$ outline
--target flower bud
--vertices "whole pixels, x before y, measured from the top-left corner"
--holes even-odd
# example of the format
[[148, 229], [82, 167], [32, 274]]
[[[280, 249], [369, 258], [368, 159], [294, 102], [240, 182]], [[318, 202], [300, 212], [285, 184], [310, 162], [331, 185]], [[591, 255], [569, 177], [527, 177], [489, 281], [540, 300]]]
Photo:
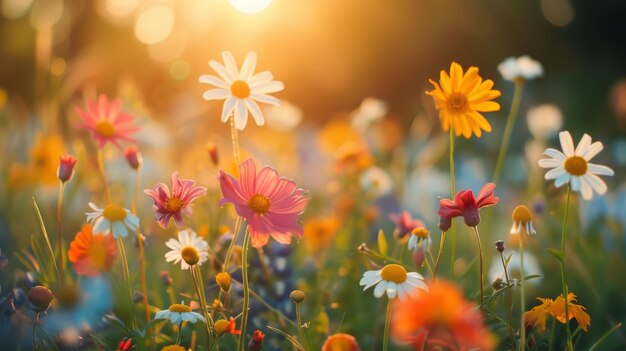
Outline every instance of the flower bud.
[[170, 275], [168, 271], [161, 271], [159, 274], [164, 285], [167, 287], [171, 286], [173, 282], [173, 280]]
[[37, 312], [43, 312], [47, 310], [54, 296], [51, 291], [47, 288], [43, 286], [36, 286], [31, 288], [28, 294], [28, 298], [35, 307]]
[[299, 290], [293, 290], [290, 294], [289, 296], [292, 301], [297, 304], [301, 303], [304, 299], [305, 298], [305, 294], [303, 291]]
[[220, 287], [220, 288], [224, 293], [228, 293], [230, 291], [231, 283], [231, 279], [229, 273], [225, 272], [221, 272], [217, 274], [215, 278], [216, 282]]
[[439, 229], [443, 232], [447, 232], [451, 226], [452, 223], [450, 218], [444, 217], [439, 217], [439, 221], [438, 223]]
[[58, 169], [58, 177], [60, 181], [64, 183], [68, 181], [73, 177], [75, 165], [77, 161], [73, 156], [69, 155], [60, 155], [60, 161]]
[[135, 146], [130, 146], [124, 150], [124, 157], [125, 157], [128, 163], [133, 169], [137, 169], [142, 165], [143, 161], [141, 153], [139, 152], [137, 147]]
[[248, 350], [251, 351], [260, 351], [265, 335], [264, 333], [259, 330], [255, 330], [253, 334], [252, 338], [249, 344], [248, 345]]
[[206, 149], [208, 153], [213, 164], [217, 166], [219, 163], [219, 155], [217, 145], [211, 142], [206, 145]]
[[497, 251], [501, 253], [505, 250], [504, 242], [501, 240], [499, 240], [495, 242], [495, 246]]
[[121, 339], [121, 340], [117, 347], [116, 351], [128, 351], [132, 349], [133, 347], [132, 338], [124, 337], [126, 338]]
[[418, 250], [413, 251], [412, 256], [413, 261], [416, 267], [421, 267], [422, 263], [423, 264], [425, 257], [425, 255], [424, 250], [420, 249], [416, 249]]

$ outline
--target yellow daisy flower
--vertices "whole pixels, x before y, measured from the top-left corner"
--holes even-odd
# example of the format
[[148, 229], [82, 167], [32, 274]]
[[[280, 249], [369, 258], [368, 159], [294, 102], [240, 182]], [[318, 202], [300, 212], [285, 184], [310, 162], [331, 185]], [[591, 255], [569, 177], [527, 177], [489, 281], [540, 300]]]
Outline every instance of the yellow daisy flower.
[[443, 70], [441, 71], [439, 83], [429, 80], [435, 89], [425, 93], [434, 97], [436, 106], [439, 111], [443, 130], [447, 131], [453, 126], [456, 137], [462, 135], [466, 138], [470, 138], [473, 134], [481, 138], [482, 131], [491, 132], [491, 126], [480, 112], [491, 112], [500, 110], [500, 105], [492, 100], [500, 96], [500, 91], [492, 90], [493, 80], [484, 80], [479, 76], [477, 67], [471, 67], [464, 73], [460, 64], [452, 62], [449, 74]]

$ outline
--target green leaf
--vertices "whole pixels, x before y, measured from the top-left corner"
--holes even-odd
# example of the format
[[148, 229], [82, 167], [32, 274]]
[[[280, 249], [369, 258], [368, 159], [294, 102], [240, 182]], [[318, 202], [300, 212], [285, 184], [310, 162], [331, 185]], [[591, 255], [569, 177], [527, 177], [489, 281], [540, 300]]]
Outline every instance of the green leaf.
[[513, 252], [509, 253], [505, 261], [505, 267], [509, 267], [508, 266], [513, 254]]
[[547, 251], [560, 261], [563, 262], [563, 255], [561, 251], [554, 249], [547, 249]]
[[384, 256], [387, 256], [388, 248], [387, 241], [385, 237], [384, 233], [382, 229], [380, 229], [378, 233], [378, 238], [377, 240], [379, 252]]
[[277, 328], [268, 325], [267, 328], [272, 331], [280, 335], [281, 335], [291, 342], [297, 349], [301, 351], [305, 351], [304, 347], [299, 343], [297, 339], [285, 332]]
[[57, 276], [57, 277], [60, 281], [60, 276], [59, 269], [57, 265], [55, 256], [48, 235], [42, 216], [34, 197], [32, 197], [33, 204], [37, 214], [40, 224], [41, 229], [48, 247], [51, 257]]

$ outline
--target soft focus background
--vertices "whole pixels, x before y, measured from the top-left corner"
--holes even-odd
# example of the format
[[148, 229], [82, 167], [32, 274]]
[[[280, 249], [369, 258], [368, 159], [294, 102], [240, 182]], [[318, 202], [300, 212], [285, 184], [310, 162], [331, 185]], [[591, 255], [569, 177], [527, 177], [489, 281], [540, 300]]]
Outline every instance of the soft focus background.
[[[254, 155], [259, 164], [270, 164], [311, 192], [313, 199], [303, 218], [309, 234], [285, 253], [276, 248], [275, 255], [289, 258], [289, 267], [280, 290], [269, 295], [291, 317], [290, 302], [284, 295], [297, 286], [311, 296], [305, 311], [321, 332], [338, 330], [353, 333], [366, 349], [375, 349], [382, 332], [372, 333], [373, 317], [384, 313], [384, 304], [366, 318], [359, 317], [364, 305], [379, 303], [369, 291], [361, 294], [357, 278], [370, 266], [355, 250], [362, 241], [373, 247], [376, 230], [394, 231], [388, 214], [408, 210], [430, 227], [436, 247], [439, 241], [436, 213], [439, 197], [449, 197], [446, 135], [440, 129], [428, 82], [453, 61], [479, 67], [482, 77], [495, 80], [495, 89], [502, 91], [500, 112], [486, 114], [495, 131], [481, 138], [457, 143], [457, 189], [477, 189], [490, 180], [514, 86], [500, 77], [496, 66], [507, 57], [527, 54], [544, 64], [544, 77], [527, 83], [504, 174], [496, 192], [502, 202], [488, 214], [490, 232], [483, 233], [488, 263], [497, 254], [490, 244], [497, 239], [508, 240], [510, 211], [521, 202], [533, 208], [539, 234], [529, 250], [535, 257], [537, 273], [546, 277], [527, 291], [529, 309], [537, 303], [533, 298], [558, 296], [558, 264], [544, 249], [558, 246], [565, 190], [548, 185], [535, 163], [546, 146], [558, 147], [557, 130], [570, 130], [577, 142], [584, 131], [604, 143], [605, 150], [595, 161], [615, 169], [616, 176], [607, 180], [610, 193], [588, 202], [576, 199], [572, 206], [569, 282], [593, 320], [591, 330], [580, 339], [580, 350], [590, 345], [616, 323], [625, 320], [626, 220], [626, 45], [626, 2], [613, 0], [466, 1], [274, 0], [258, 13], [249, 14], [262, 0], [104, 0], [82, 1], [44, 0], [0, 0], [0, 245], [2, 296], [28, 278], [28, 269], [15, 259], [16, 253], [28, 251], [31, 238], [39, 229], [30, 198], [35, 195], [50, 226], [54, 227], [59, 153], [70, 152], [79, 159], [76, 179], [66, 188], [66, 241], [79, 230], [89, 201], [102, 195], [92, 145], [74, 108], [100, 93], [122, 98], [125, 110], [136, 117], [138, 145], [146, 160], [142, 188], [167, 181], [174, 170], [208, 188], [210, 194], [196, 205], [195, 227], [217, 243], [221, 225], [232, 226], [233, 217], [218, 211], [217, 167], [210, 161], [205, 145], [212, 142], [219, 148], [222, 168], [233, 170], [228, 125], [220, 123], [221, 103], [204, 101], [201, 96], [207, 86], [198, 83], [198, 75], [213, 73], [206, 63], [229, 49], [240, 64], [248, 50], [258, 53], [258, 70], [270, 70], [287, 88], [276, 95], [284, 102], [281, 108], [266, 109], [267, 127], [248, 126], [240, 135], [244, 156]], [[148, 238], [150, 288], [160, 290], [159, 271], [172, 268], [162, 260], [165, 240], [174, 234], [153, 224], [150, 199], [141, 195], [139, 204], [142, 229]], [[135, 175], [116, 149], [108, 148], [105, 156], [115, 200], [130, 204]], [[473, 267], [474, 243], [464, 230], [460, 231], [458, 271]], [[609, 351], [626, 348], [626, 337], [620, 329], [602, 345]], [[155, 293], [150, 304], [166, 308], [164, 293]], [[355, 196], [354, 183], [366, 191], [373, 177], [376, 190]], [[361, 171], [363, 164], [384, 170], [382, 176]], [[462, 281], [468, 293], [476, 289], [475, 282]], [[442, 271], [451, 272], [450, 262], [444, 262]], [[337, 252], [324, 256], [330, 246]]]

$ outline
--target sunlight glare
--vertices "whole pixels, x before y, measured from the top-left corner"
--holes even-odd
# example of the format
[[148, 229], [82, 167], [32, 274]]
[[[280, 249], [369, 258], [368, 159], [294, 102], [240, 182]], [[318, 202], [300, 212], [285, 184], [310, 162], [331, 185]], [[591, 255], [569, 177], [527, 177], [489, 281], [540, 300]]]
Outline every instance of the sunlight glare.
[[230, 5], [234, 7], [237, 10], [243, 13], [250, 14], [254, 14], [259, 12], [263, 10], [269, 6], [272, 0], [229, 0]]

